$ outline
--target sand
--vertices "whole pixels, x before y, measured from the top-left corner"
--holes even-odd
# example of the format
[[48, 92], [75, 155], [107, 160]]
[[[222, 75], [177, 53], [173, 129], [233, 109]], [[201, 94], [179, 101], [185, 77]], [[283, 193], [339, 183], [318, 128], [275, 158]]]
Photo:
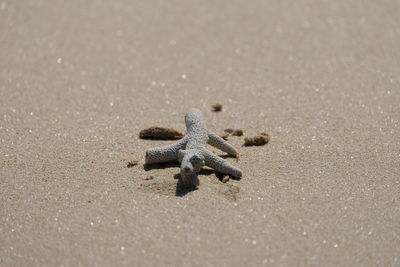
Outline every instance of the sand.
[[[263, 266], [400, 266], [400, 6], [398, 1], [344, 1], [282, 0], [256, 1], [105, 1], [1, 0], [0, 5], [0, 266]], [[244, 129], [244, 137], [229, 137], [229, 142], [240, 150], [241, 160], [227, 159], [243, 170], [243, 179], [221, 183], [211, 170], [201, 173], [199, 190], [188, 192], [180, 188], [178, 180], [179, 167], [174, 164], [144, 170], [143, 163], [146, 149], [174, 142], [138, 139], [140, 130], [153, 126], [168, 127], [184, 131], [184, 113], [193, 106], [202, 109], [208, 129], [220, 134], [227, 128]], [[243, 148], [243, 138], [267, 132], [272, 139], [266, 146]], [[212, 112], [215, 102], [223, 105], [222, 112]], [[128, 168], [126, 163], [139, 159], [139, 165]]]

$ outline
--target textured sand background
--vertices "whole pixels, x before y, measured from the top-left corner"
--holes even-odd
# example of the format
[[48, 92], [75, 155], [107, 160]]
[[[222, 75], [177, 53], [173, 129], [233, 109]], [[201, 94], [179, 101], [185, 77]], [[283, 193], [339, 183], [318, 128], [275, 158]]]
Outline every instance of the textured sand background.
[[[0, 6], [0, 266], [111, 265], [150, 266], [220, 266], [301, 265], [330, 266], [400, 266], [400, 260], [400, 6], [399, 1], [314, 1], [310, 0], [292, 1], [104, 1], [2, 0]], [[145, 171], [142, 165], [126, 168], [128, 160], [144, 160], [145, 149], [171, 142], [138, 140], [137, 135], [141, 129], [151, 126], [166, 126], [184, 130], [183, 115], [191, 107], [202, 108], [208, 128], [220, 134], [227, 127], [245, 129], [245, 136], [267, 131], [273, 139], [264, 147], [241, 147], [244, 138], [232, 137], [229, 141], [240, 149], [240, 162], [228, 159], [244, 171], [244, 179], [222, 184], [211, 171], [202, 175], [199, 189], [192, 192], [181, 191], [174, 176], [180, 169], [175, 167]], [[214, 114], [209, 106], [218, 102], [224, 105], [224, 112]], [[153, 175], [155, 180], [145, 181], [147, 175]]]

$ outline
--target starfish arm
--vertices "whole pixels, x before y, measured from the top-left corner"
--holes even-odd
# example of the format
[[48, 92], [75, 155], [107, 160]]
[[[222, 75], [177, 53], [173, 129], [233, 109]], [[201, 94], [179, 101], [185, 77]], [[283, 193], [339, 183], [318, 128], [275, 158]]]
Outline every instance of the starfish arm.
[[178, 153], [180, 149], [184, 149], [186, 145], [187, 141], [187, 137], [183, 138], [177, 142], [166, 146], [153, 148], [147, 150], [146, 153], [145, 160], [145, 164], [150, 164], [163, 163], [177, 161], [178, 159]]
[[186, 149], [193, 149], [205, 147], [207, 143], [208, 137], [208, 132], [202, 120], [202, 114], [200, 110], [196, 109], [192, 109], [186, 114], [185, 119], [185, 125], [186, 123], [188, 141], [187, 144]]
[[209, 141], [208, 139], [208, 144], [217, 148], [224, 152], [225, 152], [234, 157], [238, 157], [238, 153], [236, 149], [222, 138], [214, 133], [210, 132], [208, 133]]
[[205, 165], [206, 165], [212, 168], [216, 171], [226, 174], [230, 175], [237, 178], [241, 178], [242, 174], [241, 170], [235, 167], [225, 160], [214, 154], [208, 151], [203, 151], [204, 155]]
[[181, 171], [181, 178], [184, 184], [188, 186], [196, 187], [199, 186], [200, 182], [197, 173], [193, 172], [194, 173], [182, 173]]
[[178, 153], [178, 159], [181, 163], [181, 171], [180, 173], [183, 183], [187, 185], [195, 186], [195, 187], [199, 185], [199, 181], [197, 175], [197, 174], [201, 169], [204, 165], [204, 160], [203, 151], [200, 149], [188, 149], [184, 150], [180, 150]]

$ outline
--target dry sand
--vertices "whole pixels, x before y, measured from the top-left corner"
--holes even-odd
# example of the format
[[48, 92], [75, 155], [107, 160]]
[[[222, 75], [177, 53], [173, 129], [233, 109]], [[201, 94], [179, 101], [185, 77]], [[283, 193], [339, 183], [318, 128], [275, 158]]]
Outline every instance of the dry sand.
[[[161, 1], [1, 0], [0, 8], [0, 266], [116, 266], [253, 266], [268, 265], [291, 266], [400, 266], [400, 6], [399, 1], [354, 0], [320, 1], [307, 0], [295, 1]], [[188, 192], [177, 189], [179, 167], [173, 164], [168, 168], [143, 170], [145, 149], [173, 142], [138, 140], [139, 130], [152, 126], [164, 126], [184, 130], [183, 116], [190, 107], [202, 108], [208, 128], [218, 133], [227, 128], [244, 129], [245, 136], [268, 132], [271, 136], [270, 144], [259, 147], [242, 147], [243, 137], [230, 137], [229, 141], [241, 151], [241, 161], [228, 159], [243, 170], [243, 180], [220, 183], [212, 171], [204, 171], [198, 191]], [[212, 112], [211, 106], [216, 103], [223, 103], [223, 112]], [[140, 159], [141, 164], [127, 169], [127, 162]], [[154, 176], [154, 180], [143, 180], [148, 176]]]

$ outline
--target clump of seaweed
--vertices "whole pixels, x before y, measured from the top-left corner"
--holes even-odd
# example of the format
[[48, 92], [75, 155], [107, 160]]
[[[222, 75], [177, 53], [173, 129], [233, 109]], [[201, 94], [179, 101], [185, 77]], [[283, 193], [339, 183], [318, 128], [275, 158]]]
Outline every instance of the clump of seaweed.
[[139, 137], [143, 139], [164, 140], [175, 140], [180, 139], [184, 137], [184, 134], [176, 130], [171, 128], [161, 127], [151, 127], [140, 131], [139, 136]]
[[261, 146], [266, 144], [269, 142], [270, 138], [268, 134], [264, 135], [257, 135], [253, 137], [245, 137], [244, 142], [244, 146]]

